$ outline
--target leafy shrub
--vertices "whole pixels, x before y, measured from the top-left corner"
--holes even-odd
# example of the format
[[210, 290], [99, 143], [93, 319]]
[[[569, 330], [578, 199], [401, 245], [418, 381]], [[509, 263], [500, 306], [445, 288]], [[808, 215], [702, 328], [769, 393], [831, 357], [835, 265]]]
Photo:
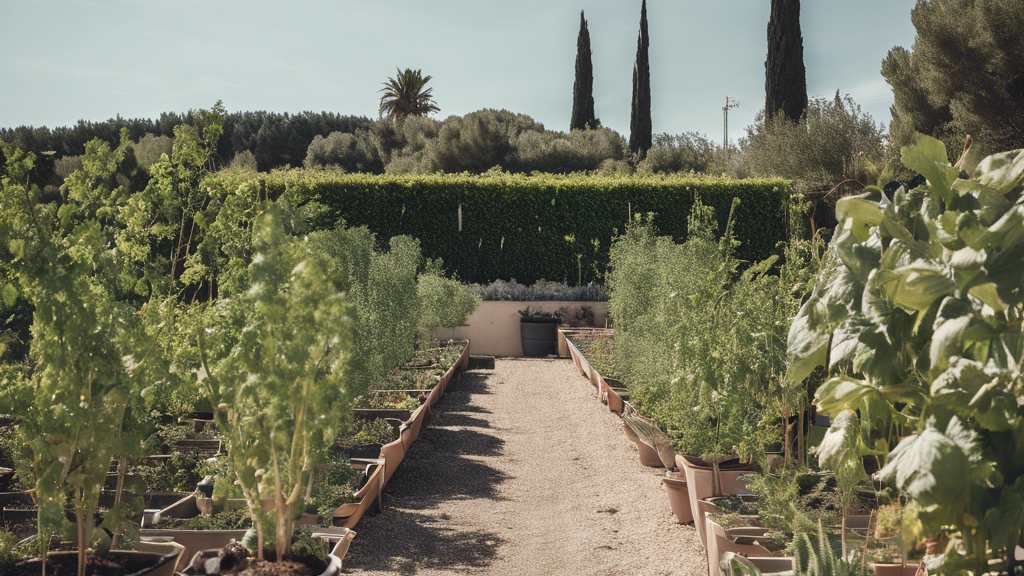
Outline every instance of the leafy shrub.
[[478, 284], [471, 285], [483, 301], [577, 301], [602, 302], [608, 300], [608, 293], [603, 285], [591, 283], [583, 286], [570, 286], [564, 283], [540, 280], [529, 286], [524, 285], [513, 279], [509, 281], [499, 280], [484, 285]]
[[134, 156], [139, 167], [150, 172], [153, 165], [160, 161], [162, 156], [166, 154], [168, 158], [172, 155], [173, 142], [173, 138], [165, 135], [155, 135], [151, 133], [147, 133], [133, 145]]
[[450, 328], [465, 325], [469, 317], [478, 307], [480, 299], [476, 292], [454, 279], [445, 277], [435, 273], [423, 273], [418, 280], [418, 295], [420, 302], [420, 310], [419, 325], [427, 328], [442, 327]]
[[647, 152], [646, 158], [636, 167], [639, 172], [659, 173], [686, 172], [709, 173], [716, 151], [716, 146], [705, 136], [695, 133], [684, 133], [677, 135], [671, 135], [663, 133], [654, 136], [652, 148]]
[[775, 428], [773, 421], [781, 417], [780, 387], [786, 361], [783, 336], [800, 300], [789, 291], [794, 286], [792, 269], [805, 266], [794, 253], [788, 253], [786, 268], [775, 269], [776, 256], [741, 271], [734, 253], [733, 216], [716, 242], [714, 211], [697, 200], [690, 215], [688, 239], [680, 245], [665, 237], [657, 237], [650, 219], [636, 218], [612, 246], [609, 312], [615, 322], [615, 366], [630, 388], [630, 394], [644, 414], [654, 419], [673, 438], [678, 451], [716, 463], [735, 453], [746, 459], [763, 449], [763, 427]]
[[254, 154], [247, 150], [243, 150], [235, 155], [232, 159], [230, 163], [224, 170], [234, 173], [243, 172], [258, 172], [258, 167], [256, 158]]
[[57, 159], [54, 163], [54, 171], [56, 176], [62, 181], [64, 180], [74, 172], [82, 168], [84, 156], [80, 155], [78, 156], [68, 156]]
[[425, 151], [430, 172], [441, 171], [449, 173], [471, 172], [480, 173], [497, 166], [506, 167], [514, 164], [515, 141], [522, 134], [529, 131], [542, 132], [544, 127], [528, 116], [503, 110], [484, 109], [461, 116], [452, 116], [445, 120], [441, 127], [436, 140], [432, 141]]
[[593, 130], [576, 130], [569, 133], [550, 131], [524, 131], [514, 141], [514, 158], [506, 167], [512, 171], [525, 172], [566, 173], [598, 170], [606, 160], [618, 161], [623, 159], [626, 147], [625, 141], [619, 134], [608, 128], [601, 128]]
[[370, 138], [377, 150], [379, 157], [386, 167], [389, 173], [411, 172], [413, 170], [401, 170], [391, 166], [392, 162], [410, 158], [418, 154], [427, 148], [428, 144], [437, 137], [441, 125], [439, 121], [423, 116], [415, 116], [411, 115], [406, 117], [383, 118], [374, 123], [370, 130]]
[[848, 96], [841, 98], [838, 92], [833, 100], [821, 98], [812, 99], [804, 116], [799, 123], [790, 122], [781, 115], [766, 121], [762, 113], [758, 113], [754, 124], [747, 127], [747, 134], [740, 144], [744, 169], [756, 176], [774, 176], [793, 180], [796, 190], [802, 192], [814, 192], [830, 189], [845, 179], [855, 158], [862, 155], [876, 165], [882, 161], [884, 139], [881, 127]]
[[397, 439], [398, 435], [392, 426], [384, 418], [376, 418], [369, 420], [361, 421], [357, 423], [358, 431], [352, 438], [354, 445], [387, 444]]
[[353, 483], [357, 481], [358, 472], [352, 469], [351, 465], [346, 457], [339, 455], [334, 460], [323, 466], [317, 468], [313, 480], [310, 498], [305, 502], [307, 512], [316, 513], [321, 522], [329, 524], [335, 509], [342, 505], [353, 501], [354, 488]]
[[308, 168], [339, 168], [349, 172], [369, 172], [378, 173], [383, 172], [383, 164], [380, 159], [377, 148], [372, 143], [369, 133], [363, 129], [354, 133], [334, 132], [326, 137], [316, 136], [308, 148], [304, 166]]

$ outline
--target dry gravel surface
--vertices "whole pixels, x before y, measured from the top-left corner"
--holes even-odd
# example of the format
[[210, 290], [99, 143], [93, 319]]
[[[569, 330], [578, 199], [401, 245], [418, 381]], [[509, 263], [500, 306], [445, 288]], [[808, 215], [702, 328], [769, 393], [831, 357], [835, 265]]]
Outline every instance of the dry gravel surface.
[[455, 380], [384, 491], [384, 511], [366, 516], [356, 528], [358, 534], [344, 563], [346, 574], [463, 574], [530, 575], [706, 575], [706, 558], [693, 525], [676, 524], [661, 483], [662, 471], [641, 466], [634, 446], [623, 434], [621, 420], [596, 400], [596, 391], [569, 360], [497, 359], [495, 370], [473, 370]]

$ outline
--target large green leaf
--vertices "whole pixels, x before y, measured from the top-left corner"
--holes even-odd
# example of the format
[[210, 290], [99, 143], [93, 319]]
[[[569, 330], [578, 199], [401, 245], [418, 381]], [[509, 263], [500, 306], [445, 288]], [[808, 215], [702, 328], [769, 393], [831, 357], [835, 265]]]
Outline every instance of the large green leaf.
[[845, 228], [833, 241], [837, 254], [843, 263], [860, 283], [867, 284], [870, 273], [879, 266], [881, 258], [881, 242], [877, 235], [873, 234], [865, 241], [859, 241], [851, 230]]
[[986, 158], [979, 164], [973, 177], [983, 185], [991, 187], [1004, 194], [1009, 193], [1024, 182], [1024, 150], [1016, 150], [992, 155]]
[[903, 148], [901, 152], [901, 160], [906, 167], [919, 173], [925, 177], [930, 188], [941, 196], [947, 203], [952, 199], [953, 193], [951, 187], [958, 175], [958, 170], [950, 165], [945, 146], [941, 141], [926, 135], [920, 135], [916, 143]]
[[846, 477], [850, 472], [863, 469], [861, 458], [861, 438], [860, 423], [855, 412], [851, 410], [844, 410], [834, 418], [822, 441], [815, 450], [822, 468], [834, 472], [839, 476]]
[[946, 270], [935, 264], [922, 262], [894, 270], [902, 278], [893, 296], [895, 304], [911, 311], [918, 311], [926, 309], [935, 301], [953, 292], [955, 288], [953, 281], [948, 277]]
[[803, 306], [791, 325], [787, 341], [787, 355], [789, 359], [789, 366], [786, 379], [790, 385], [798, 385], [806, 378], [819, 366], [824, 365], [827, 356], [830, 337], [828, 333], [819, 331], [813, 328], [809, 315], [815, 303], [809, 300]]
[[935, 506], [939, 507], [941, 517], [950, 523], [955, 523], [969, 501], [969, 476], [964, 473], [968, 468], [968, 459], [962, 448], [940, 431], [930, 426], [921, 433], [905, 439], [893, 450], [886, 465], [879, 473], [880, 480], [893, 484], [903, 493], [918, 501], [919, 505], [928, 508]]
[[822, 413], [835, 417], [846, 410], [857, 410], [868, 404], [873, 404], [877, 406], [885, 406], [887, 403], [881, 391], [867, 382], [847, 376], [832, 377], [819, 387], [815, 395], [815, 402]]

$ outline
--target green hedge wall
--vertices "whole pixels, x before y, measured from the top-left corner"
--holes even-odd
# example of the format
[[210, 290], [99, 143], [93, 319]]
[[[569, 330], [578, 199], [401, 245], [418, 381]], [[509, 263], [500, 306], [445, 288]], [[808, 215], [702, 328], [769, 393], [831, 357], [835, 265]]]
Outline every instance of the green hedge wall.
[[[777, 252], [777, 243], [786, 239], [786, 207], [792, 192], [790, 182], [778, 179], [732, 179], [699, 177], [547, 175], [480, 175], [381, 176], [306, 170], [293, 170], [259, 174], [219, 174], [214, 182], [229, 189], [260, 178], [273, 199], [285, 193], [301, 202], [317, 201], [327, 209], [314, 225], [328, 228], [341, 219], [354, 226], [366, 225], [383, 243], [392, 236], [406, 234], [420, 240], [424, 256], [443, 259], [446, 268], [468, 283], [513, 278], [528, 285], [541, 278], [576, 283], [582, 266], [582, 283], [602, 279], [608, 262], [608, 249], [616, 230], [623, 231], [629, 214], [655, 212], [654, 222], [660, 233], [681, 241], [685, 238], [687, 217], [696, 195], [713, 208], [723, 230], [733, 198], [740, 198], [735, 228], [740, 258], [755, 262]], [[459, 232], [458, 210], [461, 205], [462, 228]]]

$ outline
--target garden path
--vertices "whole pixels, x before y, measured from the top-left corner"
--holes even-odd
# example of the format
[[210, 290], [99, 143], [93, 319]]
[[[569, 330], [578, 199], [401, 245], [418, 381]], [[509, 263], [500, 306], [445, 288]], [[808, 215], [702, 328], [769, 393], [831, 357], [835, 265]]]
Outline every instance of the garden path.
[[623, 435], [621, 420], [596, 401], [594, 390], [568, 360], [516, 359], [498, 359], [494, 370], [471, 370], [455, 380], [384, 491], [385, 511], [364, 518], [356, 528], [357, 536], [345, 561], [346, 574], [405, 574], [438, 575], [461, 574], [534, 575], [672, 575], [699, 576], [707, 573], [706, 559], [693, 526], [676, 524], [660, 481], [663, 472], [640, 465], [634, 445]]

